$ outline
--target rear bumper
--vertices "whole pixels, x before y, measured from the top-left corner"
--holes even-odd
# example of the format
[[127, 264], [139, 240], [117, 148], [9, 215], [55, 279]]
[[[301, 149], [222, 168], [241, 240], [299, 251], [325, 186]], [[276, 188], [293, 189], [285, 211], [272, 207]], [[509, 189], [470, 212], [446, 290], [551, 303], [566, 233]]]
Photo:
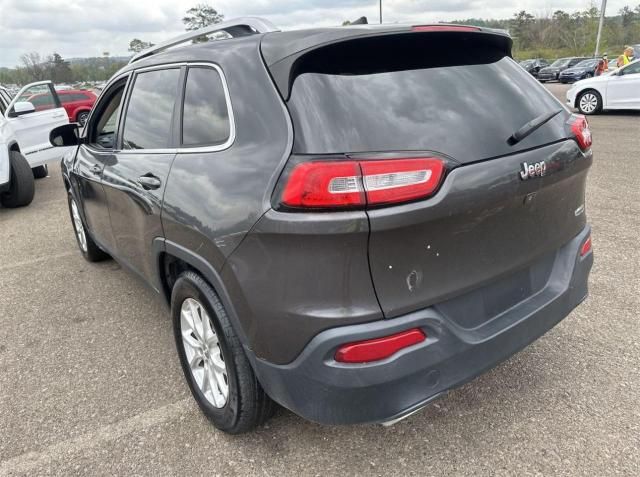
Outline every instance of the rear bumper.
[[[307, 419], [325, 424], [347, 424], [381, 422], [395, 419], [423, 406], [443, 393], [466, 382], [522, 349], [549, 330], [570, 313], [572, 309], [586, 298], [588, 275], [593, 262], [593, 253], [580, 258], [579, 250], [591, 231], [588, 226], [576, 237], [556, 252], [551, 274], [544, 287], [537, 293], [478, 327], [467, 329], [455, 324], [434, 306], [397, 318], [329, 329], [317, 335], [291, 364], [276, 365], [257, 358], [249, 351], [249, 355], [259, 379], [268, 394], [283, 406]], [[338, 363], [333, 359], [336, 348], [344, 343], [388, 335], [415, 327], [423, 328], [428, 337], [425, 342], [403, 350], [388, 359], [374, 363], [350, 365]]]

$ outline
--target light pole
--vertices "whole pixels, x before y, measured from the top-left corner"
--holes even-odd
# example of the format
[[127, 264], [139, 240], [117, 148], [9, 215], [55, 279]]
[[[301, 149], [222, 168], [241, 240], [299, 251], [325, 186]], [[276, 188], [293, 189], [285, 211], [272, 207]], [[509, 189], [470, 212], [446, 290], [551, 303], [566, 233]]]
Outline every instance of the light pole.
[[598, 57], [601, 38], [601, 34], [602, 32], [605, 14], [607, 0], [602, 0], [601, 12], [600, 14], [599, 25], [597, 35], [595, 51], [594, 57]]
[[[379, 0], [379, 21], [381, 25], [382, 23], [382, 0]], [[605, 1], [607, 0], [603, 0]]]

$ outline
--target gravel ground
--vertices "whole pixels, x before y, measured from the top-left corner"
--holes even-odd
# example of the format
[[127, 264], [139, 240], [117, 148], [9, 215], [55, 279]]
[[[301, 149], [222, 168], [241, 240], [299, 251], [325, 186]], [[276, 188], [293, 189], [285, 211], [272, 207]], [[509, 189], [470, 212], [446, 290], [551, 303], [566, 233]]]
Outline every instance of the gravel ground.
[[[283, 409], [255, 433], [233, 438], [215, 430], [201, 415], [184, 384], [174, 346], [168, 313], [158, 296], [112, 261], [94, 265], [85, 263], [76, 249], [58, 166], [50, 167], [50, 177], [37, 182], [36, 200], [29, 208], [0, 211], [0, 475], [201, 475], [431, 475], [640, 475], [640, 255], [637, 248], [640, 231], [640, 113], [615, 113], [591, 118], [595, 157], [588, 184], [587, 213], [592, 226], [596, 262], [590, 279], [590, 298], [548, 334], [500, 366], [441, 399], [423, 411], [389, 429], [378, 426], [325, 427], [309, 423]], [[566, 86], [552, 84], [547, 86], [561, 97]]]

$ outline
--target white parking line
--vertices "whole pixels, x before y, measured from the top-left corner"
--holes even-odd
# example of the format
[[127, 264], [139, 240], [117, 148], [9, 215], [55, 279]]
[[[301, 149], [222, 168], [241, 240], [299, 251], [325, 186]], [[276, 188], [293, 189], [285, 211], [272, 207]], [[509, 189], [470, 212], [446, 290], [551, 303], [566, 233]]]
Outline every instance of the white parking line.
[[41, 450], [28, 452], [4, 461], [0, 463], [0, 476], [9, 475], [16, 473], [30, 473], [35, 469], [43, 468], [52, 462], [62, 459], [68, 459], [70, 454], [77, 454], [87, 450], [96, 448], [121, 438], [134, 432], [152, 427], [178, 417], [194, 408], [194, 400], [189, 397], [171, 404], [139, 414], [130, 418], [105, 426], [93, 432], [87, 433], [79, 437], [53, 444]]

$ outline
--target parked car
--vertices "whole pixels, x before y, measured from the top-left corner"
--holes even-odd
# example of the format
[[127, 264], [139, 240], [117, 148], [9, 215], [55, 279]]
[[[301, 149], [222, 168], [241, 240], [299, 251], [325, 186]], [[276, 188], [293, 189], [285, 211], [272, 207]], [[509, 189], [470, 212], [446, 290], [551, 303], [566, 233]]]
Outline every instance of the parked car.
[[[77, 90], [66, 89], [62, 90], [57, 90], [57, 95], [68, 116], [70, 122], [78, 122], [83, 127], [89, 115], [91, 109], [97, 98], [93, 92], [84, 90]], [[36, 111], [50, 108], [52, 99], [48, 93], [38, 93], [27, 99], [36, 106]]]
[[[16, 207], [25, 206], [32, 202], [34, 194], [34, 179], [48, 176], [47, 163], [61, 158], [63, 153], [60, 149], [56, 149], [50, 144], [49, 133], [54, 128], [68, 123], [68, 119], [60, 103], [51, 81], [44, 81], [30, 84], [21, 89], [13, 99], [4, 88], [0, 88], [0, 203], [6, 207]], [[24, 99], [32, 96], [35, 91], [51, 98], [51, 107], [37, 111], [34, 105]]]
[[537, 58], [539, 59], [530, 59], [520, 62], [520, 66], [521, 66], [534, 77], [537, 77], [540, 69], [549, 66], [549, 64], [546, 60]]
[[[77, 147], [61, 164], [79, 250], [89, 262], [112, 256], [141, 277], [169, 302], [179, 358], [188, 384], [198, 405], [217, 427], [232, 434], [245, 431], [268, 418], [274, 401], [312, 421], [329, 424], [395, 422], [512, 355], [553, 327], [587, 296], [587, 280], [593, 258], [584, 202], [585, 181], [592, 162], [591, 139], [586, 118], [571, 114], [511, 58], [512, 40], [508, 35], [476, 27], [439, 25], [320, 28], [280, 33], [268, 22], [251, 17], [217, 24], [160, 44], [137, 55], [108, 82], [79, 138], [75, 124], [54, 129], [51, 143]], [[221, 31], [239, 37], [191, 46], [191, 39]]]
[[596, 69], [600, 60], [598, 59], [587, 59], [589, 60], [584, 60], [578, 63], [574, 66], [566, 69], [561, 72], [559, 76], [559, 81], [562, 83], [569, 83], [595, 76]]
[[624, 109], [622, 110], [640, 109], [640, 60], [636, 60], [618, 69], [611, 73], [577, 82], [566, 92], [567, 104], [578, 109], [583, 114], [595, 114], [605, 110]]
[[585, 57], [570, 57], [566, 58], [562, 58], [555, 61], [549, 66], [541, 69], [538, 74], [538, 80], [541, 82], [554, 81], [558, 80], [561, 72], [567, 69], [576, 65], [582, 61], [589, 59]]

